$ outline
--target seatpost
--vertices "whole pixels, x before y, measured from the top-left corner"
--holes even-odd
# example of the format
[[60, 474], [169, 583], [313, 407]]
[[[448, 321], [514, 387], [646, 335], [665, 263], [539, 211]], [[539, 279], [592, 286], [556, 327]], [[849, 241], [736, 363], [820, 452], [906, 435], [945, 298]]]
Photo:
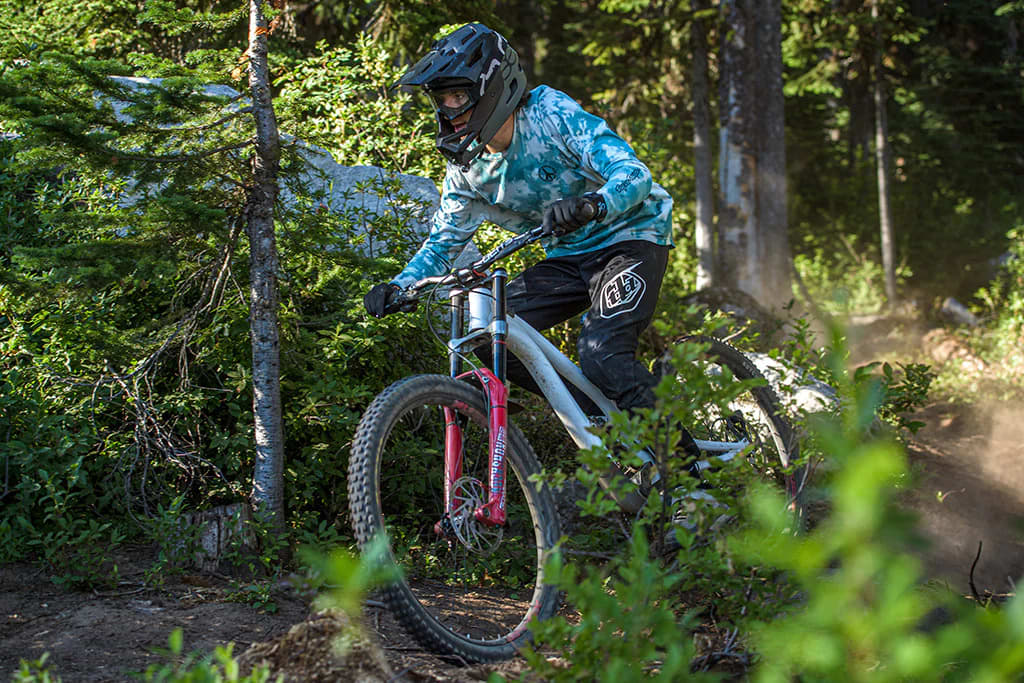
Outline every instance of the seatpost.
[[[450, 304], [452, 307], [450, 322], [450, 339], [455, 339], [459, 337], [463, 334], [464, 322], [464, 309], [463, 305], [465, 295], [460, 291], [450, 296]], [[455, 349], [449, 348], [450, 377], [458, 377], [463, 372], [463, 362], [461, 354]]]
[[506, 343], [507, 336], [506, 301], [506, 290], [507, 272], [500, 268], [493, 271], [493, 288], [494, 306], [493, 321], [491, 325], [493, 368], [494, 374], [502, 383], [506, 383], [507, 348]]

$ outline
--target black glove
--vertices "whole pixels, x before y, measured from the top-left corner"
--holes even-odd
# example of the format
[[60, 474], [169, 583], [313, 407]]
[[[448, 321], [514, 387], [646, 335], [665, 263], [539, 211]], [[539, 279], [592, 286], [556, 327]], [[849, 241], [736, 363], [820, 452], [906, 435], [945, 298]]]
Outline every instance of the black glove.
[[382, 318], [391, 311], [387, 310], [389, 305], [394, 300], [395, 296], [400, 290], [398, 286], [389, 282], [390, 283], [380, 283], [374, 286], [364, 297], [364, 307], [369, 314], [377, 318]]
[[544, 235], [562, 236], [581, 227], [595, 218], [600, 220], [605, 214], [603, 198], [596, 193], [589, 193], [579, 197], [567, 198], [555, 201], [546, 208], [543, 218]]

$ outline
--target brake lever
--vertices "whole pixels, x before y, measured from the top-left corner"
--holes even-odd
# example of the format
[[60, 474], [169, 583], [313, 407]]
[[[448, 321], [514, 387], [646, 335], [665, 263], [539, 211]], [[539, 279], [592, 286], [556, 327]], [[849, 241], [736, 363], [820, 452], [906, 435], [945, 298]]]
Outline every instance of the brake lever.
[[416, 310], [418, 303], [418, 296], [414, 293], [410, 296], [409, 290], [400, 290], [386, 306], [385, 311], [386, 314], [391, 314], [399, 312], [412, 312]]
[[457, 271], [452, 274], [455, 281], [459, 286], [467, 289], [477, 286], [487, 275], [486, 271], [477, 270], [473, 267], [466, 267]]

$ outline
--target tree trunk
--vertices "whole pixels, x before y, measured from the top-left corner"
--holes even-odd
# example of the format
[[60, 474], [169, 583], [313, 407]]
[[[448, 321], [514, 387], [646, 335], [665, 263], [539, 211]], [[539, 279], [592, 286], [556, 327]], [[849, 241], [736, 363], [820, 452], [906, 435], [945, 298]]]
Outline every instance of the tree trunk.
[[875, 23], [874, 85], [873, 89], [875, 116], [875, 148], [879, 209], [881, 253], [887, 302], [891, 307], [896, 301], [893, 225], [891, 220], [890, 201], [890, 191], [888, 129], [886, 110], [886, 100], [881, 60], [883, 45], [881, 38], [877, 1], [873, 1], [871, 8], [872, 17]]
[[693, 93], [695, 189], [696, 197], [696, 214], [695, 237], [697, 256], [696, 290], [700, 290], [712, 286], [716, 283], [715, 265], [714, 220], [709, 101], [707, 27], [700, 13], [708, 9], [709, 0], [692, 0], [694, 19], [691, 26], [691, 46], [693, 54], [691, 73]]
[[759, 298], [758, 276], [757, 219], [754, 188], [756, 162], [752, 121], [754, 111], [754, 93], [750, 75], [755, 68], [748, 43], [748, 0], [722, 0], [722, 10], [724, 20], [719, 95], [720, 138], [718, 171], [719, 175], [719, 257], [718, 270], [721, 274], [721, 285], [745, 292]]
[[544, 25], [541, 16], [541, 8], [531, 0], [515, 0], [509, 8], [508, 18], [512, 25], [513, 30], [512, 35], [504, 34], [515, 45], [520, 61], [528, 75], [532, 77], [530, 82], [536, 83], [536, 48], [537, 30]]
[[724, 0], [722, 4], [724, 36], [720, 72], [721, 139], [719, 168], [720, 184], [719, 237], [721, 285], [744, 291], [768, 308], [784, 305], [790, 298], [790, 254], [787, 233], [783, 103], [782, 99], [780, 9], [779, 0]]
[[770, 307], [784, 305], [792, 299], [791, 259], [788, 230], [785, 129], [781, 42], [781, 4], [779, 0], [760, 0], [754, 23], [757, 28], [756, 72], [753, 76], [756, 84], [757, 136], [756, 192], [760, 273], [765, 294], [762, 302]]
[[746, 0], [723, 0], [720, 7], [723, 14], [723, 38], [720, 72], [719, 219], [719, 258], [718, 269], [722, 285], [744, 291], [758, 297], [756, 257], [757, 253], [754, 193], [754, 170], [755, 158], [750, 118], [752, 111], [752, 90], [749, 86], [749, 74], [753, 65], [748, 62]]
[[253, 405], [255, 429], [255, 463], [251, 499], [257, 515], [270, 523], [276, 532], [284, 529], [283, 482], [284, 442], [280, 388], [277, 274], [278, 266], [274, 226], [274, 210], [278, 189], [277, 180], [280, 150], [279, 136], [271, 98], [268, 63], [268, 28], [263, 12], [263, 0], [250, 0], [249, 59], [249, 80], [256, 126], [256, 143], [253, 164], [253, 181], [249, 188], [245, 212], [251, 252], [251, 283], [250, 326], [253, 360]]

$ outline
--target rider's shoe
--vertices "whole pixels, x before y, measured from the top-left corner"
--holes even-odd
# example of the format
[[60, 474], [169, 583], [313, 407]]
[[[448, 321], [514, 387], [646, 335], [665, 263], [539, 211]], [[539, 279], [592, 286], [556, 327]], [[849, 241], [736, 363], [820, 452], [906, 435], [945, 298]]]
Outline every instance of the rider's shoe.
[[[642, 496], [646, 498], [652, 489], [656, 488], [660, 491], [664, 490], [658, 469], [653, 462], [647, 461], [639, 469], [634, 472], [630, 478], [633, 484], [637, 486]], [[700, 472], [704, 471], [700, 468], [699, 463], [696, 462], [688, 467], [690, 475], [701, 480]]]
[[682, 547], [677, 537], [677, 529], [682, 528], [694, 536], [701, 532], [699, 523], [702, 518], [712, 518], [711, 522], [703, 531], [702, 536], [705, 540], [714, 536], [735, 517], [728, 505], [716, 499], [710, 491], [703, 489], [696, 489], [674, 499], [672, 504], [674, 510], [669, 529], [664, 538], [664, 553], [675, 552]]

